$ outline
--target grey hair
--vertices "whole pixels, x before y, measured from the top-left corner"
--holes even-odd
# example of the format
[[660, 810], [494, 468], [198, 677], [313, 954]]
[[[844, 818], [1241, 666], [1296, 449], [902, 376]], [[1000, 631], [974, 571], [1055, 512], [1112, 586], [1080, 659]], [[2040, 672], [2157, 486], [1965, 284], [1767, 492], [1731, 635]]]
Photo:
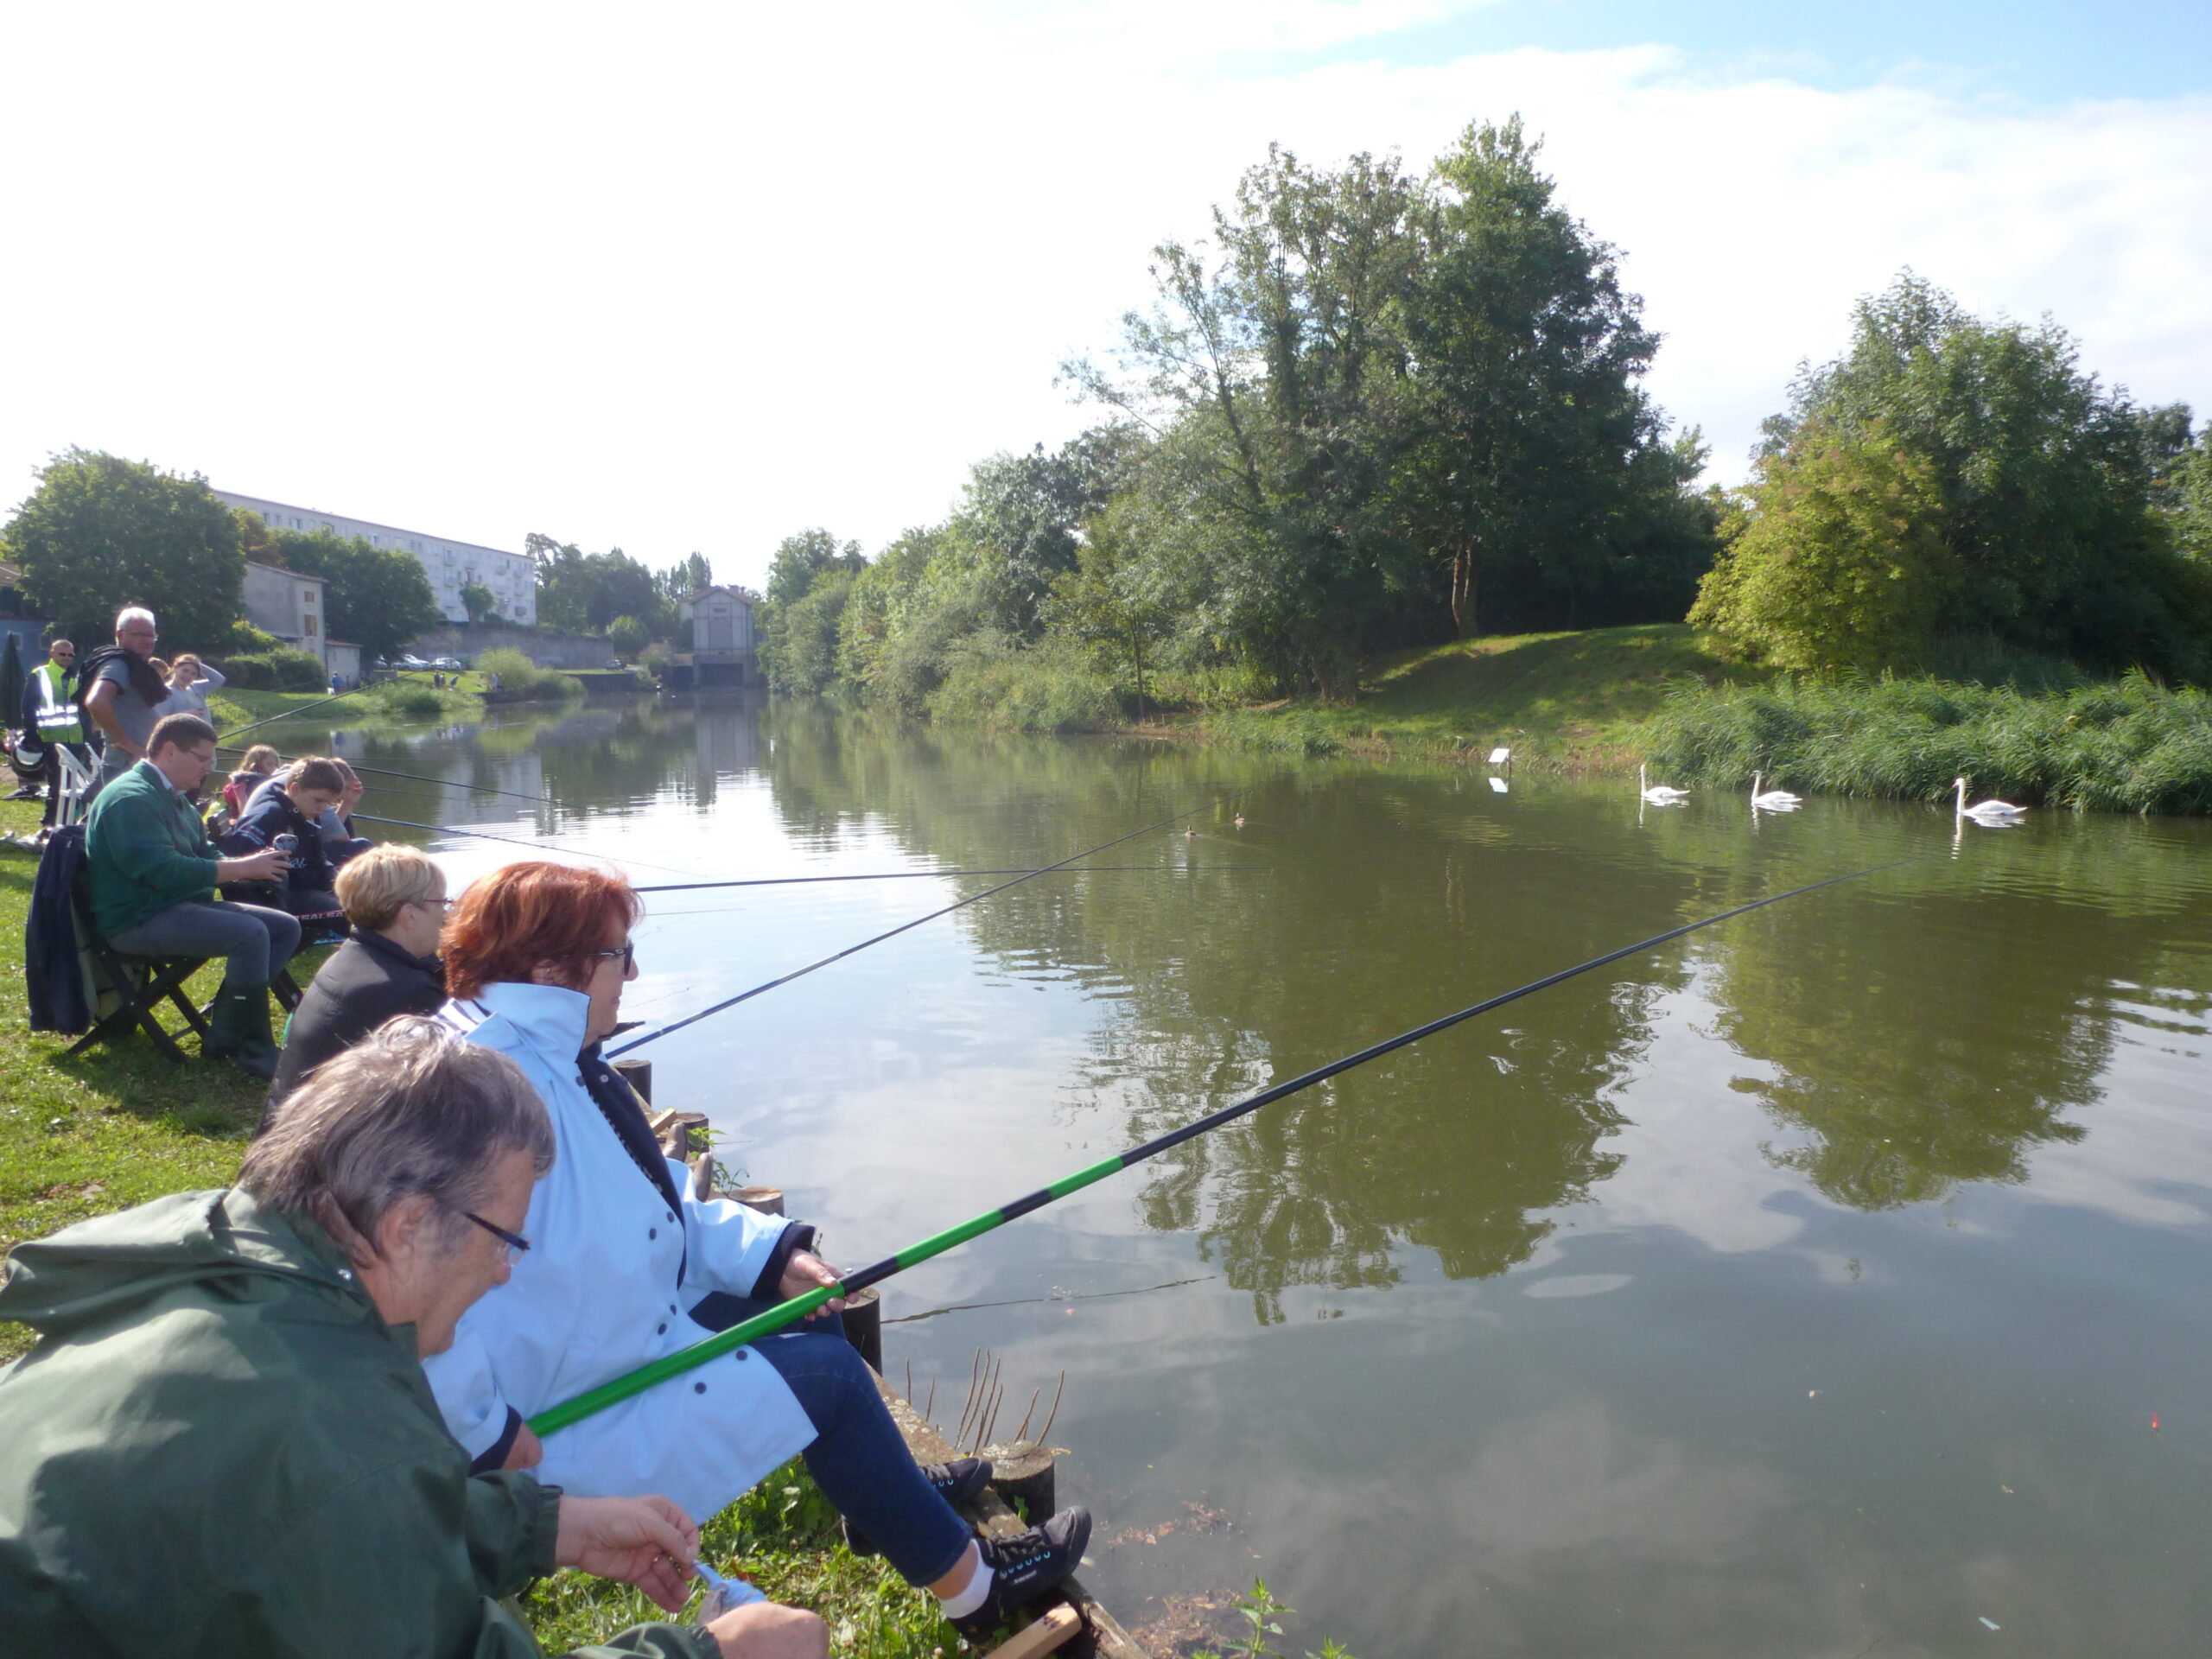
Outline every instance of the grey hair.
[[527, 1152], [540, 1179], [552, 1166], [556, 1145], [546, 1111], [521, 1069], [505, 1054], [465, 1041], [434, 1019], [395, 1018], [363, 1041], [317, 1068], [282, 1104], [271, 1127], [248, 1149], [238, 1186], [291, 1220], [312, 1220], [357, 1262], [374, 1257], [377, 1230], [394, 1206], [417, 1195], [431, 1199], [444, 1249], [452, 1249], [469, 1228], [462, 1212], [487, 1204], [495, 1166], [505, 1154]]
[[157, 626], [156, 616], [151, 610], [144, 607], [132, 606], [124, 608], [118, 612], [113, 625], [115, 631], [119, 632], [127, 622], [142, 621], [149, 626]]

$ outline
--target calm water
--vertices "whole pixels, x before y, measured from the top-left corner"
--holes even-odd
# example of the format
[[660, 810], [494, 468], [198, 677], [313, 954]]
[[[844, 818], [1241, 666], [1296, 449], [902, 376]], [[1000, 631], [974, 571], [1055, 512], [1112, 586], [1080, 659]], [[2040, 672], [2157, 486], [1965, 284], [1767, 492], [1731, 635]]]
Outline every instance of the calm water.
[[[808, 709], [727, 703], [608, 709], [427, 735], [346, 734], [353, 758], [544, 796], [548, 805], [373, 779], [366, 810], [497, 831], [627, 861], [635, 880], [1030, 865], [1196, 804], [1200, 834], [1148, 836], [1099, 861], [1143, 868], [1038, 880], [650, 1046], [659, 1101], [710, 1111], [728, 1164], [783, 1188], [854, 1266], [1270, 1081], [1587, 957], [1773, 890], [1870, 864], [1895, 867], [1601, 970], [1351, 1074], [917, 1270], [886, 1290], [887, 1368], [953, 1428], [979, 1348], [1001, 1357], [1012, 1422], [1065, 1368], [1061, 1493], [1098, 1516], [1090, 1580], [1133, 1625], [1263, 1576], [1291, 1606], [1290, 1652], [1333, 1635], [1360, 1656], [2202, 1654], [2212, 1643], [2212, 1121], [2206, 1110], [2212, 825], [2037, 814], [2024, 830], [1955, 835], [1939, 812], [1834, 801], [1756, 822], [1739, 799], [1641, 812], [1630, 786], [1374, 770], [1090, 741], [1020, 741], [871, 728]], [[653, 898], [628, 1013], [671, 1019], [987, 884], [973, 878], [680, 893]], [[463, 879], [521, 850], [442, 837], [439, 853]]]

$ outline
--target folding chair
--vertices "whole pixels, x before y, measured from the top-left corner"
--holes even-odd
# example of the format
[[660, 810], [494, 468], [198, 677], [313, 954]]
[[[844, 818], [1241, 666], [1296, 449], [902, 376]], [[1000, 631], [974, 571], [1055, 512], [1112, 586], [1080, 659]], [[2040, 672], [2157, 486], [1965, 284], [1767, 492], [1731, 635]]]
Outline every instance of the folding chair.
[[118, 950], [93, 926], [87, 868], [80, 868], [72, 891], [72, 909], [79, 945], [79, 957], [88, 965], [88, 1002], [96, 1014], [93, 1027], [66, 1052], [73, 1057], [97, 1042], [113, 1042], [135, 1026], [144, 1030], [164, 1057], [180, 1062], [187, 1058], [175, 1033], [162, 1023], [160, 1006], [166, 1000], [182, 1014], [189, 1032], [204, 1041], [208, 1029], [206, 1019], [184, 992], [184, 985], [210, 958], [139, 957]]

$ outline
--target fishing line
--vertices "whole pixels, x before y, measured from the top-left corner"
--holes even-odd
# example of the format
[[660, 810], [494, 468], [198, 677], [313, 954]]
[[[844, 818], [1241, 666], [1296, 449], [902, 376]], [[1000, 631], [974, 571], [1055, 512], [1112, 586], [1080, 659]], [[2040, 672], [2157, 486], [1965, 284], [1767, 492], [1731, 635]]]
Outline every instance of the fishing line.
[[[1018, 868], [946, 869], [705, 881], [636, 887], [633, 890], [641, 893], [680, 892], [711, 889], [887, 880], [1043, 874], [1039, 869]], [[1156, 870], [1180, 874], [1199, 870], [1257, 869], [1270, 868], [1254, 865], [1196, 866], [1151, 865], [1116, 867], [1087, 867], [1077, 874]], [[655, 912], [658, 915], [709, 913], [696, 912]]]
[[1039, 876], [1059, 870], [1084, 858], [1192, 817], [1202, 808], [1193, 808], [1135, 830], [1045, 867], [1024, 873], [1008, 880], [927, 913], [721, 1001], [606, 1052], [610, 1059], [677, 1031], [924, 924]]
[[609, 862], [625, 862], [671, 874], [692, 874], [632, 857], [588, 852], [531, 840], [456, 827], [417, 823], [356, 812], [351, 816], [359, 821], [409, 828], [436, 834], [488, 839], [531, 849], [542, 854], [560, 853]]
[[560, 1403], [529, 1420], [530, 1429], [542, 1438], [810, 1314], [835, 1298], [849, 1296], [1106, 1178], [1300, 1091], [1484, 1014], [1608, 964], [1751, 911], [1894, 867], [1886, 864], [1814, 882], [1745, 904], [1623, 947], [1414, 1028], [1276, 1085], [1086, 1167], [1021, 1198], [933, 1236], [832, 1285], [822, 1287]]

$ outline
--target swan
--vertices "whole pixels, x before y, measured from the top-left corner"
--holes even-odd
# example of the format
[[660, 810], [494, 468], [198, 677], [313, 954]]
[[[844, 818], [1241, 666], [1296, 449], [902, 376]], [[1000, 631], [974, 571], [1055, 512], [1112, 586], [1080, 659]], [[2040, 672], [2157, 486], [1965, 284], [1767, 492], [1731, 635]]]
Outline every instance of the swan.
[[1956, 816], [1961, 818], [1969, 818], [1985, 825], [2008, 826], [2017, 824], [2025, 815], [2028, 809], [1993, 798], [1969, 806], [1966, 804], [1967, 782], [1963, 776], [1955, 779], [1954, 786], [1956, 792]]
[[1664, 805], [1683, 804], [1689, 791], [1666, 785], [1648, 785], [1646, 766], [1639, 765], [1639, 791], [1643, 799], [1654, 804]]
[[1779, 790], [1762, 792], [1760, 789], [1764, 773], [1755, 772], [1751, 800], [1754, 808], [1770, 810], [1791, 810], [1802, 804], [1802, 798], [1793, 793]]

